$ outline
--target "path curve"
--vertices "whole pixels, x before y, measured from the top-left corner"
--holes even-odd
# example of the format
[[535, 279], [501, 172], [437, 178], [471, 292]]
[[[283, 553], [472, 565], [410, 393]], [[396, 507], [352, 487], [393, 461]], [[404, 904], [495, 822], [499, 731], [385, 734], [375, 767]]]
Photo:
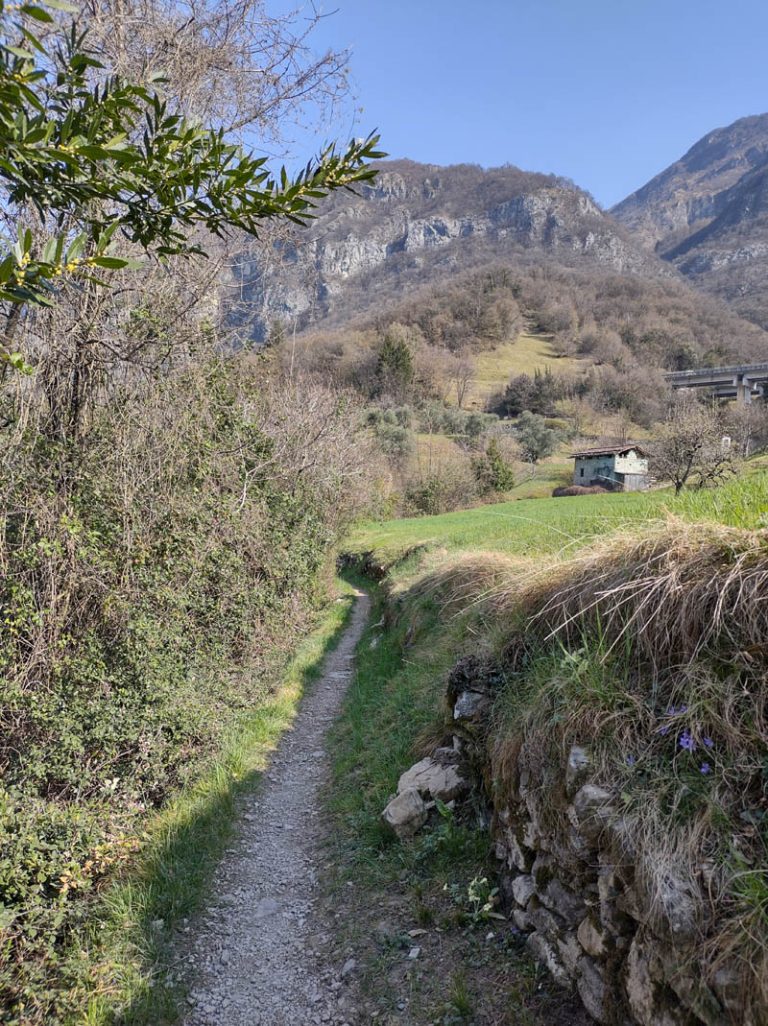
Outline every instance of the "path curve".
[[322, 952], [328, 927], [317, 913], [317, 891], [322, 865], [323, 818], [319, 792], [329, 774], [329, 761], [323, 746], [327, 730], [338, 713], [353, 672], [354, 650], [369, 617], [370, 599], [358, 591], [354, 610], [338, 646], [326, 659], [321, 678], [308, 690], [291, 730], [284, 736], [260, 789], [244, 802], [237, 838], [217, 870], [212, 889], [215, 899], [197, 924], [197, 936], [188, 953], [189, 1008], [183, 1026], [311, 1026], [329, 1024], [355, 1026], [356, 1019], [340, 982], [341, 966], [323, 964]]

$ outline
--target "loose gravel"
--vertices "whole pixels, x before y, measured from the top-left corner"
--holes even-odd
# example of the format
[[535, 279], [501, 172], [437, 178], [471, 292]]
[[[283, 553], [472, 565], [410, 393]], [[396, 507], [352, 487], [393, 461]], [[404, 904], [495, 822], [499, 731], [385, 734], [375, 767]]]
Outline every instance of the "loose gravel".
[[184, 1026], [312, 1026], [330, 1024], [354, 1026], [358, 1023], [347, 982], [356, 969], [353, 958], [334, 965], [329, 941], [333, 926], [319, 911], [319, 888], [323, 867], [323, 844], [326, 828], [319, 793], [329, 775], [329, 760], [324, 745], [326, 732], [338, 713], [353, 672], [354, 650], [368, 620], [370, 602], [367, 596], [359, 592], [350, 621], [337, 648], [327, 658], [322, 675], [304, 699], [292, 729], [284, 737], [259, 790], [243, 802], [237, 840], [218, 868], [212, 890], [215, 899], [192, 929], [194, 940], [184, 955], [189, 994]]

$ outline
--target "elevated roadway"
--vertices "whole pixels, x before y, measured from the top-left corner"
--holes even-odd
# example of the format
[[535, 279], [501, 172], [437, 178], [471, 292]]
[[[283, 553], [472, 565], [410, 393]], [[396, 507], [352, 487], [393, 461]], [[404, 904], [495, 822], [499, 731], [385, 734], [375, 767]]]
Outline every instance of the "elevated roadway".
[[757, 398], [766, 398], [768, 394], [768, 362], [764, 363], [750, 364], [698, 369], [666, 373], [665, 378], [673, 389], [692, 388], [709, 390], [711, 394], [721, 398], [736, 399], [737, 402], [748, 404]]

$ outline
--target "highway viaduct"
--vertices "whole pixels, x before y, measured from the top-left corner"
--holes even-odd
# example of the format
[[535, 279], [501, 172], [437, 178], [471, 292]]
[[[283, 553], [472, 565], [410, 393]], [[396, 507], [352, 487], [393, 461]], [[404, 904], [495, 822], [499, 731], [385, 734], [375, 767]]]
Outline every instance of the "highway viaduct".
[[756, 398], [768, 398], [768, 362], [764, 363], [750, 364], [698, 369], [666, 373], [665, 378], [673, 389], [693, 388], [698, 389], [708, 389], [710, 393], [719, 398], [729, 398], [745, 404], [751, 403]]

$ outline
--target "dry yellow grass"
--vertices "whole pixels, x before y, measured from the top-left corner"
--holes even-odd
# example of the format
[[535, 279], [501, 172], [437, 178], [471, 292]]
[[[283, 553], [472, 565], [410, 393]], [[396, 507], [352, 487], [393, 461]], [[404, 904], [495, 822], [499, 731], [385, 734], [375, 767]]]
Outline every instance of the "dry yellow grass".
[[480, 353], [475, 357], [476, 377], [467, 405], [470, 409], [483, 409], [488, 398], [504, 387], [513, 375], [525, 373], [532, 375], [538, 370], [543, 371], [548, 367], [554, 374], [581, 374], [591, 365], [591, 361], [568, 357], [558, 357], [555, 353], [549, 336], [523, 333], [515, 340], [503, 343], [494, 349]]

